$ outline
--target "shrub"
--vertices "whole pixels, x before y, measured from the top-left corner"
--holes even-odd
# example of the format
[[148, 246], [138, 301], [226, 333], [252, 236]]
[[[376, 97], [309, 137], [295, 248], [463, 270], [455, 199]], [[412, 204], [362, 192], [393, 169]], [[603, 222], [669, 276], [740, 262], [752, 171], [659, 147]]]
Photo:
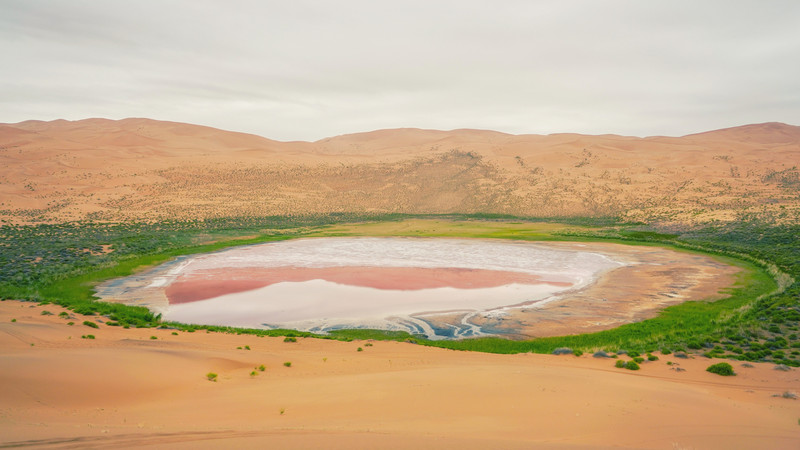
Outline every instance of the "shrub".
[[779, 364], [774, 367], [774, 370], [785, 371], [790, 371], [791, 369], [790, 367], [784, 364]]
[[16, 318], [12, 318], [11, 321], [13, 323], [17, 321], [17, 319]]
[[638, 357], [633, 358], [633, 361], [638, 364], [644, 362], [644, 358], [640, 357], [636, 356]]
[[574, 353], [572, 349], [567, 347], [560, 347], [553, 350], [552, 354], [557, 355], [570, 354]]
[[735, 375], [733, 368], [729, 363], [723, 363], [719, 363], [709, 366], [706, 371], [717, 374], [723, 376], [731, 376]]
[[650, 353], [648, 353], [647, 356], [647, 360], [650, 361], [656, 361], [660, 359], [656, 356]]
[[640, 366], [634, 361], [629, 361], [625, 364], [625, 368], [629, 370], [639, 370], [640, 368]]
[[206, 374], [206, 378], [210, 381], [216, 382], [217, 380], [218, 374], [211, 372], [210, 372]]
[[296, 337], [289, 336], [284, 338], [284, 342], [297, 342], [297, 341]]
[[611, 358], [611, 356], [607, 353], [604, 351], [601, 350], [596, 352], [591, 355], [595, 358]]
[[41, 313], [41, 315], [53, 315], [53, 313], [49, 311], [45, 310], [44, 309]]
[[63, 311], [59, 313], [58, 316], [64, 318], [69, 316], [70, 315], [66, 312]]
[[640, 355], [640, 353], [635, 351], [631, 351], [627, 352], [628, 356], [632, 358], [639, 357]]
[[617, 360], [615, 363], [615, 367], [618, 368], [624, 368], [626, 364], [625, 362], [621, 360]]
[[170, 334], [174, 335], [178, 335], [178, 333], [177, 332], [173, 332]]
[[257, 374], [259, 373], [255, 370], [254, 370], [250, 372], [250, 375], [251, 377], [259, 375]]
[[362, 352], [363, 350], [363, 348], [362, 347], [358, 347], [357, 350], [357, 352]]
[[83, 325], [88, 326], [94, 328], [99, 328], [98, 324], [87, 320], [88, 321], [83, 321]]
[[95, 339], [95, 336], [91, 334], [87, 335], [82, 335], [81, 338], [84, 339]]
[[261, 364], [262, 365], [258, 366], [258, 370], [262, 372], [264, 372], [266, 368], [265, 365]]
[[249, 345], [245, 345], [244, 348], [246, 350], [251, 350], [250, 346]]
[[292, 363], [287, 361], [288, 362], [284, 362], [283, 365], [286, 367], [291, 367]]
[[667, 348], [663, 348], [660, 350], [663, 355], [668, 355], [672, 353], [670, 349]]
[[574, 350], [573, 353], [576, 357], [578, 357], [582, 355], [583, 353], [583, 351], [579, 350]]
[[151, 341], [152, 340], [156, 340], [158, 338], [155, 336], [150, 336]]

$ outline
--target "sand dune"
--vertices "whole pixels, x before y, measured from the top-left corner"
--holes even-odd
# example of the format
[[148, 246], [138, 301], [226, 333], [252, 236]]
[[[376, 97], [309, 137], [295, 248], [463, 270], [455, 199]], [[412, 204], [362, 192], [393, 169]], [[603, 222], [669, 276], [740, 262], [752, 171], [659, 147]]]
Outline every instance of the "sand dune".
[[703, 222], [734, 219], [752, 213], [774, 221], [792, 221], [800, 217], [800, 206], [796, 194], [800, 181], [796, 166], [800, 156], [800, 127], [777, 123], [757, 124], [678, 137], [587, 136], [575, 134], [513, 135], [483, 130], [449, 130], [391, 129], [332, 137], [315, 142], [279, 142], [252, 135], [187, 124], [140, 119], [90, 119], [78, 121], [30, 121], [0, 126], [0, 218], [14, 222], [76, 220], [89, 218], [111, 220], [184, 218], [338, 212], [403, 212], [408, 213], [489, 212], [544, 216], [595, 215], [621, 215], [638, 220], [673, 222]]
[[[613, 367], [613, 360], [588, 356], [498, 355], [448, 351], [401, 343], [334, 342], [309, 338], [286, 344], [279, 338], [261, 338], [222, 334], [190, 333], [100, 326], [97, 330], [80, 324], [89, 317], [58, 318], [61, 307], [8, 301], [0, 302], [0, 445], [56, 448], [152, 447], [157, 448], [286, 447], [299, 448], [585, 448], [797, 448], [800, 401], [780, 397], [786, 392], [800, 393], [798, 370], [778, 371], [770, 364], [756, 364], [750, 369], [734, 363], [738, 376], [725, 378], [704, 371], [712, 361], [661, 356], [659, 361], [645, 363], [637, 373]], [[218, 382], [207, 381], [207, 372], [218, 373]], [[263, 363], [266, 371], [249, 374]], [[97, 339], [80, 339], [90, 333]]]

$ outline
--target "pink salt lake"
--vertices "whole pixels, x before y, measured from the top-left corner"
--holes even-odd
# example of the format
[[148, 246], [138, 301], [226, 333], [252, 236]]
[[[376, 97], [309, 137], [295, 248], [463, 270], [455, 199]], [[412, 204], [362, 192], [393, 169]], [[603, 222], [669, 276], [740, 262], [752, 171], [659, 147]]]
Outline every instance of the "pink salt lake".
[[[409, 331], [435, 339], [485, 335], [493, 332], [469, 322], [476, 315], [500, 315], [512, 308], [532, 308], [558, 298], [560, 294], [585, 288], [605, 272], [626, 264], [605, 254], [552, 247], [546, 244], [498, 240], [432, 238], [359, 238], [307, 238], [234, 248], [212, 253], [186, 256], [136, 275], [109, 281], [97, 287], [97, 294], [104, 300], [147, 306], [168, 321], [256, 328], [284, 328], [320, 332], [343, 328], [368, 328]], [[459, 318], [442, 329], [442, 316]]]

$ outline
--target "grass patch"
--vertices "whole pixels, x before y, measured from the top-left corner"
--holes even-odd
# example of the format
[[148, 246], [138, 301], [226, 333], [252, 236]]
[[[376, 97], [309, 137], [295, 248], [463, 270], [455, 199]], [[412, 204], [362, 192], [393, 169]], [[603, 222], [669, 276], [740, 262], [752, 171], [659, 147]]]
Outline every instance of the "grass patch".
[[216, 382], [218, 378], [218, 374], [213, 372], [210, 372], [206, 374], [206, 379], [209, 381]]
[[734, 371], [732, 366], [728, 363], [723, 362], [721, 363], [713, 364], [706, 369], [706, 371], [717, 374], [723, 376], [732, 376], [736, 375]]
[[[799, 355], [786, 335], [797, 334], [796, 322], [800, 321], [800, 287], [795, 280], [800, 278], [800, 225], [768, 226], [754, 221], [685, 230], [678, 233], [635, 224], [618, 223], [608, 218], [567, 218], [555, 220], [489, 215], [439, 215], [414, 217], [401, 215], [362, 216], [334, 214], [325, 216], [297, 218], [280, 217], [215, 219], [202, 222], [164, 222], [149, 224], [111, 224], [89, 223], [0, 227], [0, 240], [14, 244], [0, 248], [0, 261], [5, 269], [0, 275], [0, 297], [43, 301], [62, 305], [80, 314], [100, 315], [125, 328], [166, 326], [190, 332], [201, 330], [262, 336], [315, 337], [343, 340], [397, 340], [453, 349], [503, 353], [550, 353], [561, 346], [582, 351], [625, 349], [641, 353], [684, 351], [688, 348], [716, 357], [736, 358], [746, 361], [772, 361], [789, 366], [800, 366]], [[728, 298], [713, 302], [688, 302], [665, 309], [658, 317], [598, 333], [520, 341], [492, 338], [470, 339], [459, 341], [429, 341], [407, 333], [370, 330], [337, 330], [326, 337], [292, 330], [255, 330], [167, 323], [146, 309], [93, 301], [92, 288], [98, 281], [127, 275], [179, 255], [212, 251], [231, 246], [273, 241], [304, 236], [353, 236], [357, 235], [467, 237], [541, 241], [600, 241], [634, 245], [657, 245], [683, 251], [700, 251], [743, 268]], [[110, 245], [111, 252], [93, 251], [103, 245]], [[239, 236], [257, 236], [239, 240]]]

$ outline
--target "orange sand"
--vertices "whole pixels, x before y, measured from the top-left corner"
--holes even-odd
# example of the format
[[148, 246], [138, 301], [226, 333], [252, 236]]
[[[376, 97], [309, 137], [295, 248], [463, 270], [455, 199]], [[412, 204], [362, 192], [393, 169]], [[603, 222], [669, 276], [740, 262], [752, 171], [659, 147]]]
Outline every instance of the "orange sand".
[[[339, 342], [300, 338], [297, 343], [284, 343], [281, 338], [262, 338], [224, 334], [188, 333], [154, 329], [90, 328], [80, 324], [88, 317], [58, 318], [59, 306], [0, 301], [0, 446], [21, 446], [71, 448], [147, 447], [154, 448], [531, 448], [559, 449], [634, 448], [751, 448], [796, 449], [800, 443], [800, 401], [773, 396], [789, 391], [800, 393], [800, 371], [776, 371], [771, 364], [757, 364], [751, 369], [732, 361], [739, 376], [723, 378], [703, 370], [712, 362], [703, 358], [684, 360], [665, 355], [636, 372], [613, 368], [613, 360], [588, 356], [500, 355], [449, 351], [402, 343]], [[212, 371], [218, 373], [218, 382], [206, 381], [205, 374]], [[267, 369], [250, 377], [251, 370], [262, 363]], [[79, 338], [87, 333], [97, 336], [95, 340]], [[249, 344], [251, 350], [236, 350]]]
[[319, 279], [341, 284], [379, 289], [396, 290], [415, 290], [448, 287], [463, 289], [470, 289], [503, 286], [511, 283], [528, 284], [552, 284], [560, 286], [569, 286], [564, 282], [547, 282], [535, 275], [518, 272], [455, 268], [377, 267], [353, 267], [305, 268], [299, 267], [249, 268], [244, 269], [228, 268], [182, 275], [165, 290], [170, 303], [175, 304], [202, 300], [233, 293], [246, 291], [264, 287], [281, 282], [300, 282]]
[[796, 161], [800, 160], [800, 127], [777, 123], [756, 124], [680, 137], [587, 136], [578, 134], [512, 135], [492, 131], [393, 129], [338, 136], [314, 142], [279, 142], [256, 136], [188, 124], [141, 119], [91, 119], [76, 121], [30, 121], [0, 126], [0, 218], [14, 222], [83, 220], [87, 218], [117, 220], [204, 219], [202, 218], [310, 214], [335, 212], [408, 213], [488, 212], [543, 217], [622, 215], [631, 220], [702, 223], [712, 220], [736, 220], [744, 214], [753, 213], [791, 223], [800, 217], [800, 206], [793, 181], [797, 179]]

